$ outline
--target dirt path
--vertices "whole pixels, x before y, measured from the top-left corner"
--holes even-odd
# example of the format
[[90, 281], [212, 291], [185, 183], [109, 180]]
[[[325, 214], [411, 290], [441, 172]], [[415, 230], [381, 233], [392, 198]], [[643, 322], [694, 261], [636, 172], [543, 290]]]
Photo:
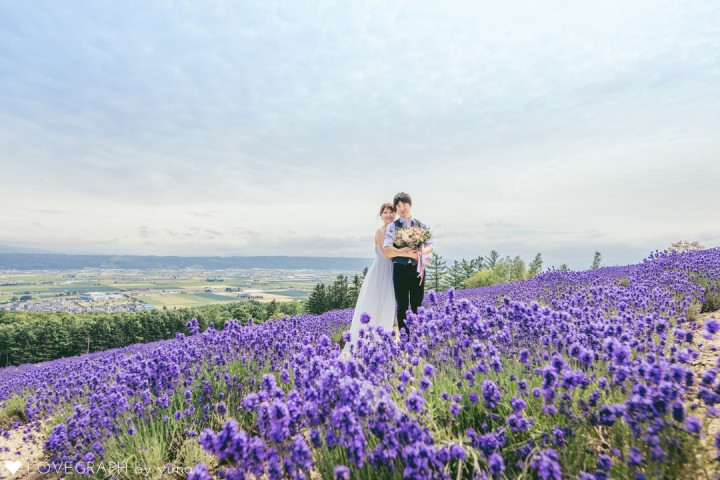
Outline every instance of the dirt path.
[[[44, 471], [43, 466], [47, 464], [42, 447], [45, 440], [35, 430], [28, 432], [28, 425], [23, 425], [18, 428], [10, 431], [10, 438], [0, 438], [0, 478], [4, 479], [9, 478], [13, 480], [50, 480], [59, 477], [54, 473], [41, 474], [38, 470]], [[8, 447], [10, 451], [6, 451], [4, 447]]]
[[[704, 458], [704, 462], [711, 470], [709, 478], [714, 478], [720, 471], [716, 459], [716, 449], [714, 445], [715, 436], [720, 432], [720, 418], [706, 416], [706, 410], [700, 401], [698, 401], [701, 405], [696, 411], [691, 413], [701, 418], [707, 426], [705, 437], [701, 439], [702, 451], [696, 454], [699, 459]], [[702, 347], [698, 347], [699, 356], [696, 361], [692, 364], [692, 369], [696, 377], [698, 383], [702, 374], [713, 367], [717, 367], [720, 356], [720, 333], [716, 333], [712, 339], [699, 338], [695, 340], [698, 344], [702, 343]], [[711, 318], [720, 319], [720, 311], [699, 314], [698, 325], [699, 326], [698, 333], [703, 331], [704, 322]]]

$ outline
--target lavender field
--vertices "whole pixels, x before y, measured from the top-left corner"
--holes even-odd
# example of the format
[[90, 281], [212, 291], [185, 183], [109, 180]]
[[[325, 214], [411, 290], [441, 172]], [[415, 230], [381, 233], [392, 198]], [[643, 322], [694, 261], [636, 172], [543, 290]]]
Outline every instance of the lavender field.
[[235, 321], [188, 336], [51, 362], [0, 369], [0, 439], [5, 458], [25, 458], [9, 440], [19, 438], [43, 452], [28, 469], [17, 473], [32, 479], [43, 475], [102, 478], [277, 479], [472, 478], [609, 479], [716, 478], [718, 471], [720, 381], [715, 338], [720, 327], [712, 312], [720, 308], [720, 248], [679, 254], [655, 253], [641, 264], [579, 272], [549, 272], [523, 282], [470, 290], [429, 293], [420, 312], [409, 317], [410, 335], [373, 330], [364, 335], [352, 359], [339, 358], [342, 332], [350, 326], [351, 309], [242, 326]]

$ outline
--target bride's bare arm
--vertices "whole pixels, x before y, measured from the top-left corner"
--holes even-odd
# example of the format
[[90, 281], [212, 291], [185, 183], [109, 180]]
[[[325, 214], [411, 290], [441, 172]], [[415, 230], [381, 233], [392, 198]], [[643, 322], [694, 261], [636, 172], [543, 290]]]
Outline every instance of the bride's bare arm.
[[[385, 228], [379, 228], [376, 232], [375, 237], [375, 241], [376, 245], [380, 248], [383, 254], [386, 258], [390, 259], [396, 256], [401, 256], [399, 255], [395, 255], [388, 252], [388, 247], [383, 247], [383, 244], [385, 236]], [[389, 248], [394, 248], [393, 246]]]

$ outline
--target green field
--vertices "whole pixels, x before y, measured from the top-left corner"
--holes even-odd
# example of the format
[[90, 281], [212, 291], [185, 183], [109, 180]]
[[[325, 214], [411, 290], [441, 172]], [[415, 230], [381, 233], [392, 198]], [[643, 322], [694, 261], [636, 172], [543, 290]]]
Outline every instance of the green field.
[[[331, 283], [339, 273], [351, 276], [360, 272], [269, 270], [256, 269], [225, 271], [118, 270], [84, 269], [73, 271], [0, 271], [0, 304], [18, 300], [22, 295], [31, 295], [34, 301], [49, 301], [55, 299], [77, 301], [81, 293], [90, 292], [121, 293], [129, 298], [161, 308], [173, 308], [242, 301], [235, 291], [224, 294], [226, 288], [243, 291], [249, 289], [251, 295], [260, 302], [299, 300], [305, 300], [317, 283]], [[214, 292], [205, 292], [205, 288], [212, 288]], [[214, 279], [222, 279], [222, 281], [209, 281]]]
[[295, 299], [303, 299], [307, 298], [309, 294], [308, 291], [288, 290], [283, 290], [279, 291], [272, 291], [271, 293], [275, 295], [279, 295], [284, 296]]

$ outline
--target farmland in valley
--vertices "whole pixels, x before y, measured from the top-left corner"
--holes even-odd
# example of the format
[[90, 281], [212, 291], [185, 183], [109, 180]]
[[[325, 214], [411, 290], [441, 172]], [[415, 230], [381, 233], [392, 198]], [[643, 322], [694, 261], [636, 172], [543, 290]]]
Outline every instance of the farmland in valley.
[[[80, 270], [62, 271], [49, 270], [37, 271], [25, 271], [9, 270], [0, 271], [0, 309], [4, 304], [7, 309], [11, 303], [30, 304], [38, 310], [52, 308], [52, 303], [61, 300], [65, 304], [83, 308], [105, 305], [122, 305], [134, 301], [158, 308], [178, 308], [253, 299], [263, 302], [278, 301], [305, 300], [316, 283], [331, 283], [338, 274], [354, 275], [361, 272], [326, 270], [241, 269], [229, 270], [117, 270], [84, 268]], [[103, 292], [112, 298], [93, 303], [81, 300], [80, 295], [86, 292]]]

